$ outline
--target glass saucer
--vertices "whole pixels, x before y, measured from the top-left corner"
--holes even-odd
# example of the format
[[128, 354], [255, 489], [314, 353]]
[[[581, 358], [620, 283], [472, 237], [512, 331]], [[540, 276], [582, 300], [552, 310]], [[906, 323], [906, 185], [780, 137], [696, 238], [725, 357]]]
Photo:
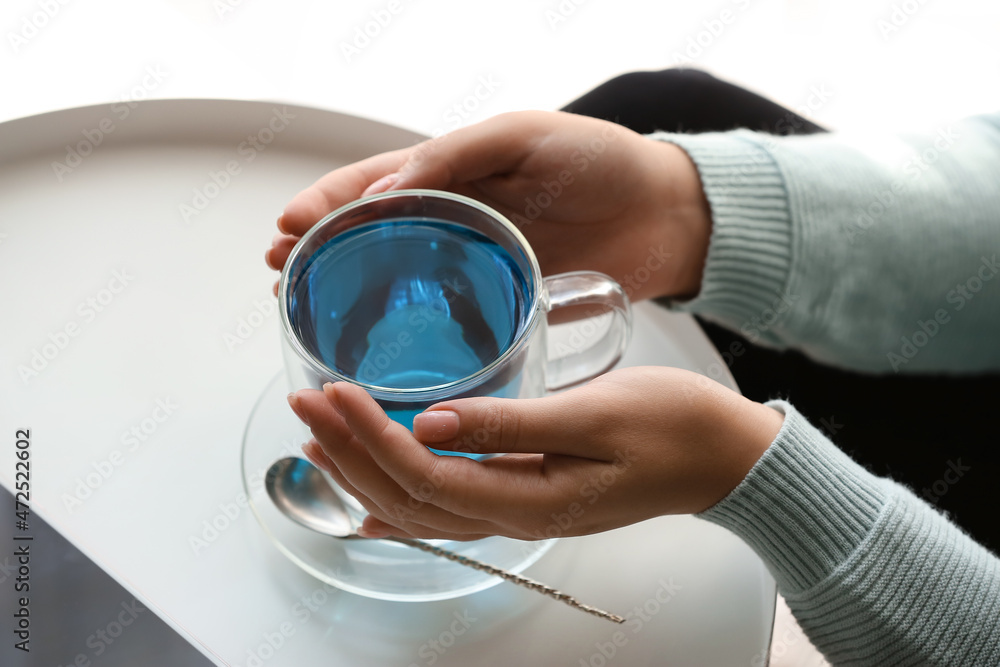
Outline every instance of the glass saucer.
[[[368, 597], [396, 601], [428, 601], [455, 598], [486, 589], [501, 583], [501, 579], [403, 545], [379, 540], [341, 540], [316, 533], [295, 523], [280, 512], [267, 495], [263, 481], [267, 469], [276, 460], [285, 456], [302, 456], [301, 446], [311, 435], [288, 407], [286, 379], [283, 371], [270, 381], [254, 407], [244, 434], [241, 459], [243, 484], [251, 510], [269, 538], [283, 554], [311, 575], [342, 590]], [[553, 544], [554, 540], [530, 542], [497, 537], [472, 542], [436, 541], [441, 547], [513, 572], [520, 572], [536, 562]]]

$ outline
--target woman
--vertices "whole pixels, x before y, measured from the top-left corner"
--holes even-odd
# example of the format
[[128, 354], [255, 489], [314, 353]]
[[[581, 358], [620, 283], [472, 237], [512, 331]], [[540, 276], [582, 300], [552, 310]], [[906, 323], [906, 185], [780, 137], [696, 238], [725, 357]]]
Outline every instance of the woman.
[[[829, 132], [761, 98], [695, 71], [672, 71], [621, 76], [568, 107], [572, 113], [527, 112], [503, 115], [412, 148], [391, 152], [336, 170], [297, 196], [286, 208], [266, 261], [280, 269], [296, 239], [329, 211], [360, 196], [396, 188], [448, 189], [478, 198], [510, 217], [528, 237], [545, 273], [591, 268], [621, 279], [634, 276], [651, 251], [670, 258], [643, 281], [624, 281], [632, 299], [654, 298], [742, 333], [742, 340], [712, 329], [713, 339], [742, 346], [736, 366], [750, 370], [764, 354], [752, 345], [800, 350], [791, 363], [861, 372], [834, 382], [882, 387], [862, 420], [838, 419], [856, 429], [868, 418], [915, 405], [896, 374], [989, 372], [1000, 368], [1000, 150], [1000, 114], [975, 118], [913, 136], [856, 138]], [[362, 389], [344, 382], [289, 396], [290, 405], [316, 436], [303, 450], [369, 509], [363, 534], [474, 539], [493, 534], [534, 540], [579, 497], [580, 486], [611, 467], [617, 478], [563, 534], [589, 534], [665, 514], [692, 513], [735, 532], [761, 556], [810, 640], [835, 664], [1000, 665], [1000, 560], [933, 508], [971, 467], [939, 451], [943, 488], [934, 483], [920, 495], [857, 464], [787, 401], [756, 402], [685, 370], [648, 367], [616, 370], [580, 388], [539, 400], [463, 399], [434, 405], [415, 419], [413, 433], [390, 420]], [[432, 455], [424, 445], [458, 449], [474, 435], [480, 452], [520, 453], [483, 462]], [[863, 447], [886, 452], [884, 461], [906, 468], [906, 445], [882, 428]], [[805, 382], [829, 392], [822, 369]], [[759, 371], [752, 385], [751, 398], [768, 391]], [[992, 519], [976, 528], [979, 541], [988, 543]], [[838, 418], [823, 425], [833, 436]], [[944, 415], [959, 426], [965, 415]], [[994, 430], [979, 450], [997, 440]]]

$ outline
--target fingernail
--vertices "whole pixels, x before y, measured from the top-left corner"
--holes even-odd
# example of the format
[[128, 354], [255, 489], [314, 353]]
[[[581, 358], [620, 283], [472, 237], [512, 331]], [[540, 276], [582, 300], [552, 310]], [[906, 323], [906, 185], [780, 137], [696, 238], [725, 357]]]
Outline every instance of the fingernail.
[[287, 400], [291, 408], [296, 415], [304, 424], [309, 425], [308, 419], [306, 417], [300, 400], [295, 393], [288, 393]]
[[357, 534], [362, 537], [372, 539], [378, 539], [386, 537], [390, 534], [383, 531], [367, 528], [363, 525], [358, 527]]
[[439, 443], [452, 440], [458, 435], [460, 422], [459, 415], [455, 412], [447, 410], [437, 410], [420, 413], [414, 417], [413, 426], [414, 434], [419, 441]]
[[318, 467], [321, 467], [314, 448], [313, 439], [302, 444], [301, 449], [302, 452], [308, 460]]
[[362, 194], [362, 196], [366, 196], [386, 191], [399, 180], [400, 176], [399, 172], [394, 172], [379, 179], [367, 187]]
[[283, 233], [287, 233], [284, 227], [284, 210], [278, 217], [276, 223], [279, 230]]
[[314, 437], [302, 445], [302, 450], [307, 459], [313, 463], [316, 467], [329, 472], [329, 462], [322, 450], [317, 440]]
[[270, 255], [272, 250], [270, 248], [265, 251], [265, 262], [269, 268], [276, 270], [278, 267], [274, 266], [271, 261]]
[[323, 387], [324, 392], [331, 404], [338, 413], [339, 414], [343, 415], [343, 407], [336, 387], [336, 383], [326, 383]]

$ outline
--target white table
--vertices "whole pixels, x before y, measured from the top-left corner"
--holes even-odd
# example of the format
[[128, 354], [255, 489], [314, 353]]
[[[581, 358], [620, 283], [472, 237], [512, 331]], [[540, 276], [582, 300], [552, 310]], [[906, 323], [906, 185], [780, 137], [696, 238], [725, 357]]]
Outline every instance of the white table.
[[[254, 656], [269, 665], [550, 664], [599, 664], [613, 650], [617, 664], [634, 665], [669, 659], [675, 664], [746, 664], [766, 649], [773, 614], [774, 584], [751, 550], [725, 531], [690, 517], [664, 518], [599, 536], [562, 541], [527, 573], [612, 610], [646, 609], [623, 630], [506, 584], [465, 598], [425, 604], [383, 602], [327, 589], [277, 553], [240, 500], [239, 452], [242, 432], [254, 401], [281, 366], [269, 271], [260, 259], [280, 207], [295, 191], [340, 162], [415, 140], [412, 134], [367, 121], [314, 110], [277, 107], [294, 120], [249, 162], [237, 146], [274, 118], [274, 104], [176, 100], [140, 105], [68, 174], [52, 168], [82, 129], [100, 127], [111, 107], [87, 108], [0, 125], [0, 145], [7, 147], [0, 168], [0, 219], [6, 222], [2, 252], [0, 309], [19, 325], [3, 328], [0, 433], [32, 428], [33, 508], [140, 599], [219, 664], [254, 665]], [[729, 376], [692, 320], [645, 304], [637, 309], [636, 337], [625, 363], [664, 363]], [[241, 169], [194, 217], [181, 211], [233, 159]], [[0, 457], [0, 482], [11, 488], [14, 448], [5, 446]], [[441, 648], [460, 630], [463, 636], [444, 652]]]

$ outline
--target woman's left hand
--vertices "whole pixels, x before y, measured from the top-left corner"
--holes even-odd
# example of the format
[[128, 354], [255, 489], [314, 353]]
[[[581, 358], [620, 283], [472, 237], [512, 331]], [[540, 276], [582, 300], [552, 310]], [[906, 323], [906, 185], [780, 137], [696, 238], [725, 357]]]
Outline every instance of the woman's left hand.
[[[466, 398], [438, 403], [414, 418], [414, 433], [392, 420], [363, 389], [348, 383], [327, 384], [323, 391], [303, 390], [288, 397], [294, 411], [310, 426], [315, 438], [303, 447], [306, 454], [370, 512], [359, 532], [368, 537], [394, 536], [467, 540], [499, 535], [526, 540], [597, 533], [665, 514], [693, 513], [708, 509], [732, 491], [773, 441], [784, 420], [779, 412], [747, 399], [696, 373], [665, 367], [639, 367], [613, 371], [579, 388], [539, 399]], [[427, 446], [442, 450], [507, 454], [478, 461], [463, 457], [435, 455]]]

